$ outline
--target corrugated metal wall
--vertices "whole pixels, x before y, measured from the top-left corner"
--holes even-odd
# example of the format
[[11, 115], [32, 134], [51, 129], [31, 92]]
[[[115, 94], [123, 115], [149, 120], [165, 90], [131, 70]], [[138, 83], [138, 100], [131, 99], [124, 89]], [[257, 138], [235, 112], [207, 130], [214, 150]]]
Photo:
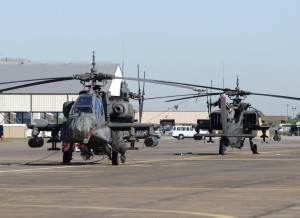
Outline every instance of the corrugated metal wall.
[[8, 112], [31, 112], [29, 111], [36, 112], [62, 112], [63, 103], [67, 101], [77, 100], [76, 99], [78, 95], [0, 95], [0, 111], [3, 112], [3, 111]]
[[5, 112], [12, 111], [30, 111], [30, 103], [31, 103], [30, 99], [30, 95], [0, 95], [0, 111], [7, 111]]
[[33, 95], [32, 98], [32, 110], [33, 112], [42, 111], [48, 111], [52, 112], [57, 111], [62, 111], [63, 103], [67, 101], [67, 96], [65, 95]]

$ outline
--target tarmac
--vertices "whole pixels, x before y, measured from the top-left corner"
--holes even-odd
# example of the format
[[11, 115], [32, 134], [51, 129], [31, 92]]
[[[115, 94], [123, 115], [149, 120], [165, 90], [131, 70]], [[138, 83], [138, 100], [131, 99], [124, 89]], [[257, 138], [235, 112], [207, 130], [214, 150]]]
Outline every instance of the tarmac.
[[296, 137], [287, 137], [278, 142], [261, 143], [261, 140], [253, 140], [258, 145], [259, 155], [253, 155], [247, 141], [243, 149], [239, 150], [228, 148], [224, 156], [218, 155], [218, 139], [213, 143], [189, 139], [179, 140], [164, 136], [157, 147], [144, 147], [142, 142], [137, 143], [138, 150], [129, 150], [127, 156], [127, 162], [118, 166], [112, 166], [110, 161], [104, 156], [95, 156], [91, 161], [83, 161], [79, 153], [74, 153], [74, 159], [70, 165], [62, 165], [62, 151], [46, 151], [52, 144], [47, 144], [40, 148], [30, 149], [24, 141], [0, 142], [0, 211], [1, 217], [101, 217], [144, 217], [166, 217], [241, 218], [283, 218], [300, 217], [300, 139]]

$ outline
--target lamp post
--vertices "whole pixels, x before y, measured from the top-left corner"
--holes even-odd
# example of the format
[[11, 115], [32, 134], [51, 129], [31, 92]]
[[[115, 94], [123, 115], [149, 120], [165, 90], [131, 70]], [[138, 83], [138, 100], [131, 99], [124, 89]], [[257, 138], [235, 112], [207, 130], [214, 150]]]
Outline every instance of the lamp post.
[[293, 112], [293, 118], [295, 118], [294, 115], [294, 110], [297, 108], [294, 107], [292, 108]]

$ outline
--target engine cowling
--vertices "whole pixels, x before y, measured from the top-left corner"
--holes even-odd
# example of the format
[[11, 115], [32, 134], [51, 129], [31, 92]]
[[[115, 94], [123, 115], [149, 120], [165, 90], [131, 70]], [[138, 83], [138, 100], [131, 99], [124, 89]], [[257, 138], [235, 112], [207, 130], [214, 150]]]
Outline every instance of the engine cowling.
[[145, 146], [148, 147], [156, 147], [158, 145], [159, 141], [159, 140], [158, 138], [154, 136], [149, 136], [151, 137], [147, 137], [144, 141]]
[[111, 121], [126, 122], [133, 122], [134, 120], [134, 111], [133, 107], [129, 102], [125, 101], [118, 101], [120, 102], [115, 102], [111, 105], [111, 109], [110, 114]]
[[203, 136], [200, 136], [196, 134], [193, 136], [194, 141], [195, 140], [202, 140]]
[[28, 142], [29, 147], [34, 148], [38, 148], [43, 146], [44, 144], [44, 139], [40, 137], [36, 137], [34, 138], [30, 138]]

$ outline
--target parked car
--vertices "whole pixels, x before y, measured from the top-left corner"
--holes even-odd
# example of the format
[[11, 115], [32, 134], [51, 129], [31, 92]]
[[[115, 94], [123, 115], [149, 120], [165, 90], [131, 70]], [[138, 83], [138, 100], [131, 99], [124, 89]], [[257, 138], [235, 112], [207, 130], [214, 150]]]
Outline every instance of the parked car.
[[159, 130], [155, 130], [154, 135], [156, 137], [160, 139], [161, 138], [161, 134]]
[[166, 129], [165, 129], [161, 132], [165, 135], [172, 135], [172, 129], [170, 128], [171, 129], [168, 128]]
[[298, 126], [291, 126], [288, 134], [290, 136], [300, 136], [300, 126], [296, 125]]

